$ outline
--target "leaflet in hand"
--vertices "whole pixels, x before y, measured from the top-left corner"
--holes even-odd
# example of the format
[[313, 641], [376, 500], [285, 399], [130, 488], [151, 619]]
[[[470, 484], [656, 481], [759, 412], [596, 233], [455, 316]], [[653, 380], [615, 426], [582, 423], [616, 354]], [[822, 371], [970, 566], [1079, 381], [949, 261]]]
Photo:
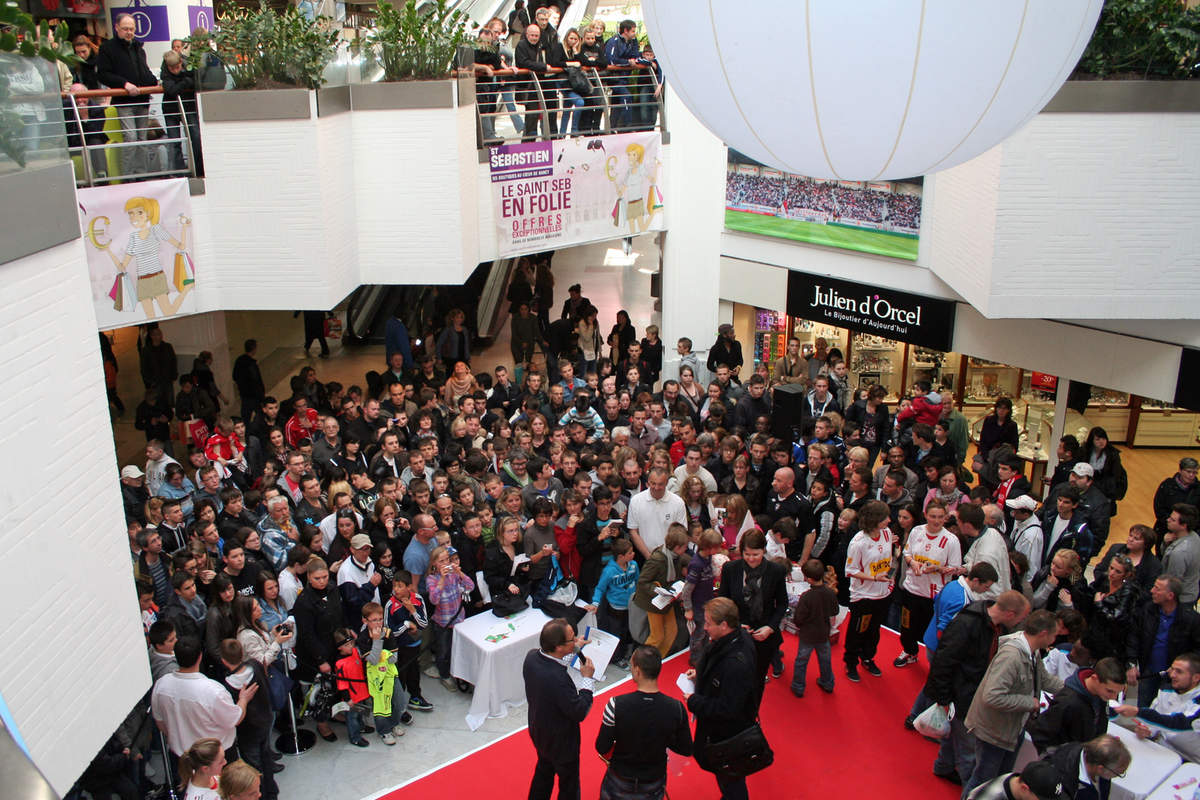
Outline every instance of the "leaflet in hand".
[[654, 588], [654, 596], [651, 601], [652, 605], [659, 609], [666, 609], [682, 592], [685, 586], [685, 582], [680, 579], [667, 588], [659, 587]]
[[684, 673], [681, 673], [676, 680], [677, 687], [685, 694], [695, 694], [695, 685], [693, 680]]
[[526, 554], [520, 553], [515, 556], [510, 574], [510, 577], [515, 576], [517, 569], [523, 564], [531, 562], [531, 558]]
[[578, 671], [582, 665], [582, 660], [579, 656], [583, 654], [593, 662], [595, 669], [594, 675], [598, 679], [602, 679], [606, 668], [612, 659], [620, 642], [620, 638], [595, 627], [589, 626], [584, 629], [584, 638], [588, 641], [571, 660], [570, 666]]

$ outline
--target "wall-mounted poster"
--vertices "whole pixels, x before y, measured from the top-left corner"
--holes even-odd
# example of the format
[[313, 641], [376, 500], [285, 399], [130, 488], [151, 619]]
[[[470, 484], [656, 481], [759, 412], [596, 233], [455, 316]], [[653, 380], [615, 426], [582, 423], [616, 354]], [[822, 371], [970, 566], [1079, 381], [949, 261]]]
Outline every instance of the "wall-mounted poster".
[[517, 255], [664, 229], [665, 202], [661, 188], [663, 180], [659, 132], [648, 132], [501, 145], [489, 148], [489, 160], [500, 255]]
[[726, 193], [726, 229], [766, 235], [911, 260], [917, 259], [923, 182], [921, 177], [894, 181], [845, 181], [816, 179], [785, 173], [761, 164], [730, 148], [728, 158]]
[[136, 23], [135, 38], [145, 42], [165, 42], [170, 40], [167, 6], [147, 5], [141, 0], [132, 0], [128, 6], [117, 7], [109, 6], [110, 20], [115, 31], [116, 18], [125, 14], [131, 15]]
[[79, 189], [77, 193], [96, 317], [101, 331], [196, 312], [195, 281], [190, 195], [186, 178]]

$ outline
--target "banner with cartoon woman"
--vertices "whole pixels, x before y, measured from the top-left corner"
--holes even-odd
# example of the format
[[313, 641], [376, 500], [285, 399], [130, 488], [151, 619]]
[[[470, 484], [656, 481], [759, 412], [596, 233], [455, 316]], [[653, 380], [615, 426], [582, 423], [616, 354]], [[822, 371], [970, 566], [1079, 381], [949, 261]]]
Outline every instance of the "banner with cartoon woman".
[[488, 151], [500, 255], [511, 256], [589, 242], [623, 237], [665, 229], [665, 201], [662, 191], [661, 137], [657, 131], [493, 146]]
[[186, 178], [80, 189], [78, 193], [80, 215], [85, 238], [92, 293], [99, 329], [104, 330], [197, 312], [195, 294], [196, 268], [192, 255], [193, 242], [190, 195]]

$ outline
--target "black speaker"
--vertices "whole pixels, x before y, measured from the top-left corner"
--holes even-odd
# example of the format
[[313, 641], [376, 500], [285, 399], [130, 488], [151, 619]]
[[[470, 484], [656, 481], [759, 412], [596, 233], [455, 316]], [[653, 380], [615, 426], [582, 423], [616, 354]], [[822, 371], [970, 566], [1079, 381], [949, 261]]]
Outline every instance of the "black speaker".
[[1195, 411], [1200, 409], [1200, 350], [1185, 347], [1182, 351], [1174, 403], [1177, 406]]
[[804, 384], [783, 384], [775, 387], [773, 391], [773, 411], [771, 421], [771, 431], [774, 436], [792, 442], [796, 440], [795, 435], [800, 425], [803, 405], [807, 392]]

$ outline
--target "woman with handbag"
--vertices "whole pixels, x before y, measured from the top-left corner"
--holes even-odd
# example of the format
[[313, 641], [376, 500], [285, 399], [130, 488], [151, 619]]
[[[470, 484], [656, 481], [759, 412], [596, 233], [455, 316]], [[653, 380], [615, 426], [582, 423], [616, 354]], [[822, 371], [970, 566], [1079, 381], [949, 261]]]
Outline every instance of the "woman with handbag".
[[571, 28], [564, 35], [561, 43], [554, 48], [555, 60], [561, 57], [561, 62], [552, 65], [564, 67], [566, 80], [560, 86], [563, 98], [563, 110], [559, 131], [565, 135], [579, 135], [581, 120], [586, 97], [593, 91], [588, 79], [580, 69], [581, 64], [579, 57], [582, 45], [582, 39], [577, 29]]
[[706, 603], [704, 628], [710, 644], [701, 657], [698, 667], [684, 673], [694, 682], [695, 694], [683, 693], [687, 708], [696, 717], [695, 752], [697, 764], [703, 769], [714, 773], [722, 800], [749, 800], [744, 776], [771, 763], [770, 753], [757, 722], [762, 680], [757, 674], [753, 639], [742, 626], [737, 605], [728, 597], [717, 597]]

